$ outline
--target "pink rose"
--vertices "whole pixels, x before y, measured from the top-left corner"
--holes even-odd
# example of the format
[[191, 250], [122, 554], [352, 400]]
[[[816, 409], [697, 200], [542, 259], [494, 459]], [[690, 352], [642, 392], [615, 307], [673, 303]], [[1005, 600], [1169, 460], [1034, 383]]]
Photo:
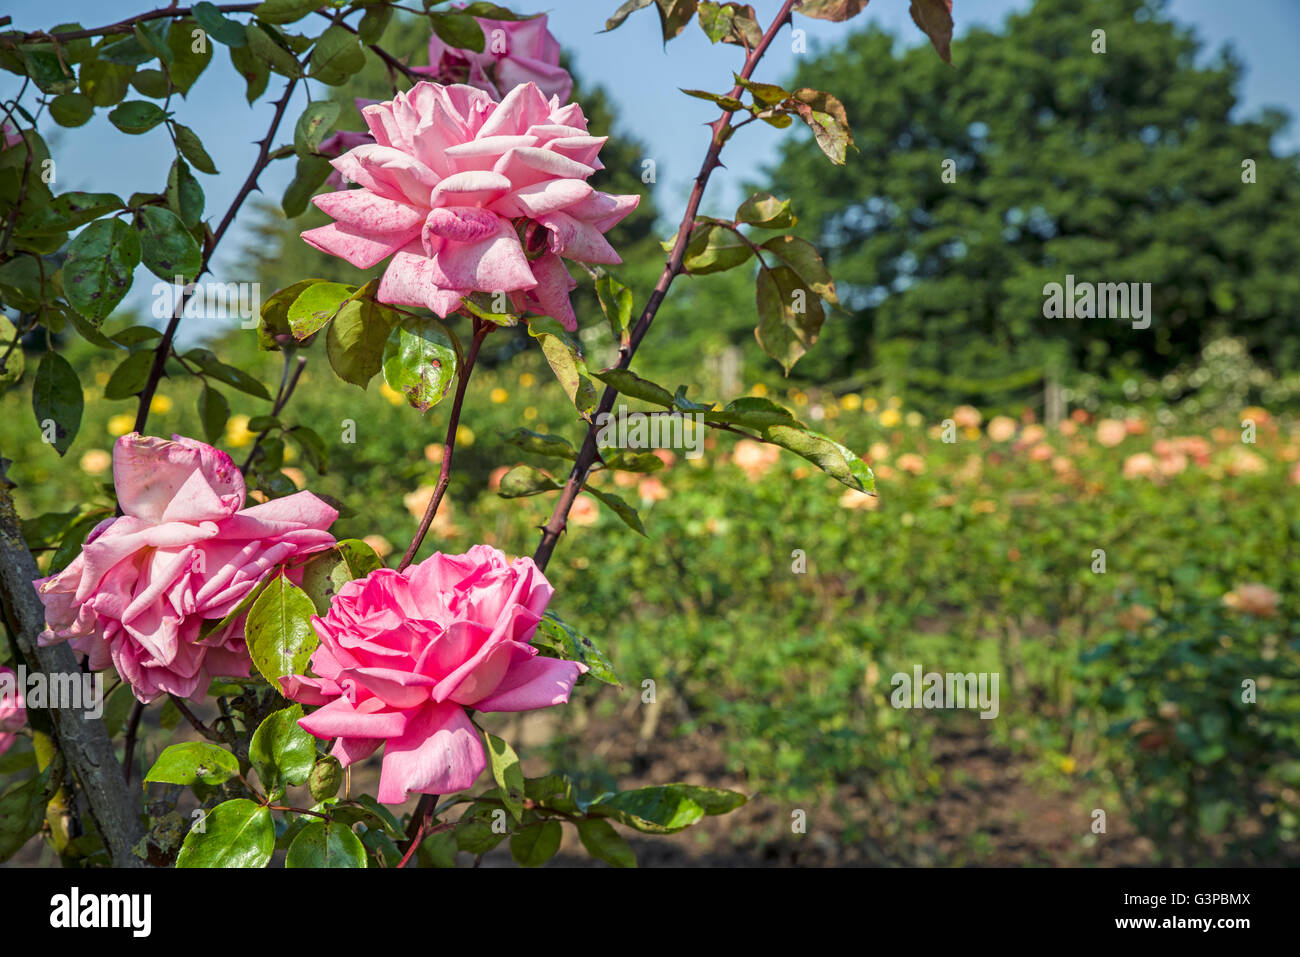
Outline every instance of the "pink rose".
[[557, 97], [562, 104], [571, 96], [573, 82], [569, 73], [560, 66], [560, 45], [547, 27], [547, 16], [543, 14], [527, 20], [503, 21], [475, 17], [485, 36], [485, 50], [481, 53], [449, 46], [435, 34], [431, 37], [429, 47], [429, 67], [414, 67], [414, 72], [425, 74], [441, 82], [462, 82], [491, 94], [494, 99], [500, 100], [504, 91], [532, 81], [546, 97]]
[[17, 676], [11, 668], [0, 666], [0, 754], [6, 752], [16, 740], [15, 732], [26, 724], [26, 713], [22, 694], [17, 685]]
[[119, 438], [114, 449], [114, 481], [123, 517], [103, 521], [90, 533], [80, 555], [59, 574], [34, 582], [46, 608], [47, 628], [39, 638], [43, 645], [69, 640], [96, 671], [112, 665], [144, 703], [166, 693], [191, 698], [205, 693], [212, 676], [248, 676], [250, 663], [241, 618], [207, 635], [200, 633], [205, 621], [224, 619], [272, 568], [294, 557], [325, 549], [335, 542], [327, 530], [338, 515], [334, 509], [307, 491], [246, 508], [243, 476], [227, 454], [201, 443], [174, 435], [173, 441], [132, 433]]
[[496, 548], [478, 544], [463, 555], [438, 554], [401, 572], [383, 568], [341, 587], [325, 617], [311, 619], [321, 641], [310, 660], [317, 677], [289, 676], [280, 680], [286, 698], [320, 707], [298, 723], [320, 739], [338, 738], [332, 753], [345, 765], [361, 760], [386, 744], [377, 800], [389, 804], [403, 803], [409, 792], [449, 794], [471, 787], [486, 765], [485, 750], [465, 710], [517, 712], [566, 703], [584, 665], [542, 656], [529, 643], [554, 589], [528, 557], [510, 563]]
[[4, 123], [0, 128], [0, 137], [2, 137], [3, 146], [0, 149], [7, 150], [23, 143], [23, 138], [20, 132], [9, 123]]
[[471, 292], [509, 292], [516, 309], [551, 316], [572, 330], [577, 328], [568, 293], [576, 285], [560, 258], [608, 265], [622, 261], [602, 235], [638, 206], [638, 195], [614, 196], [594, 190], [586, 181], [601, 165], [596, 155], [607, 138], [588, 135], [586, 118], [577, 104], [560, 107], [555, 97], [548, 101], [533, 83], [515, 87], [499, 105], [480, 89], [421, 82], [408, 92], [362, 111], [376, 143], [358, 146], [331, 162], [335, 169], [362, 188], [317, 195], [313, 202], [337, 221], [301, 234], [309, 244], [365, 270], [392, 256], [378, 289], [378, 299], [395, 305], [424, 306], [445, 317]]

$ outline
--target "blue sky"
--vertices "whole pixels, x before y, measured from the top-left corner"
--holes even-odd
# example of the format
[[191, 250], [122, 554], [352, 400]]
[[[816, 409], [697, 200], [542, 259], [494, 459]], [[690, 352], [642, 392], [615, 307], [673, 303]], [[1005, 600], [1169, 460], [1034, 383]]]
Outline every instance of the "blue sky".
[[[664, 49], [653, 10], [638, 11], [617, 32], [597, 33], [620, 0], [549, 0], [550, 26], [585, 80], [603, 85], [618, 104], [625, 123], [647, 144], [658, 168], [657, 200], [674, 220], [701, 158], [707, 135], [700, 125], [717, 117], [716, 106], [679, 94], [678, 87], [724, 90], [741, 59], [737, 47], [712, 46], [694, 24]], [[1264, 106], [1278, 106], [1300, 116], [1300, 71], [1296, 70], [1295, 40], [1300, 36], [1300, 4], [1293, 0], [1172, 0], [1168, 8], [1175, 19], [1194, 25], [1210, 52], [1227, 42], [1245, 64], [1242, 108], [1248, 116]], [[180, 119], [200, 134], [222, 175], [202, 178], [210, 217], [219, 218], [245, 176], [272, 112], [268, 102], [246, 106], [242, 81], [234, 72], [221, 48], [179, 112]], [[65, 132], [46, 118], [41, 125], [58, 163], [56, 189], [112, 190], [124, 196], [135, 190], [159, 191], [174, 153], [164, 130], [129, 137], [114, 129], [100, 112], [86, 127]], [[706, 207], [727, 208], [738, 200], [738, 184], [772, 159], [783, 133], [758, 123], [737, 134], [724, 157], [729, 169], [715, 174]], [[145, 0], [50, 0], [34, 5], [30, 0], [12, 14], [16, 29], [37, 29], [75, 20], [88, 27], [106, 24], [154, 6]], [[925, 41], [907, 14], [908, 0], [876, 0], [850, 24], [835, 24], [799, 17], [796, 24], [807, 30], [813, 55], [817, 42], [832, 42], [846, 30], [874, 21], [912, 43]], [[974, 23], [995, 28], [1008, 13], [1027, 8], [1028, 0], [956, 0], [958, 32]], [[755, 78], [781, 80], [794, 70], [796, 57], [787, 38], [774, 44]], [[292, 175], [292, 161], [281, 161], [262, 176], [265, 194], [277, 201]], [[244, 235], [239, 220], [214, 264], [218, 279], [238, 279], [221, 273], [233, 259]], [[779, 6], [778, 0], [753, 0], [764, 24]], [[12, 96], [18, 87], [15, 76], [0, 73], [0, 95]], [[1281, 138], [1283, 148], [1300, 149], [1300, 131], [1293, 126]], [[513, 3], [519, 10], [535, 11], [531, 4]], [[288, 141], [291, 123], [277, 141]], [[959, 38], [953, 55], [962, 55]], [[298, 109], [307, 102], [299, 93]]]

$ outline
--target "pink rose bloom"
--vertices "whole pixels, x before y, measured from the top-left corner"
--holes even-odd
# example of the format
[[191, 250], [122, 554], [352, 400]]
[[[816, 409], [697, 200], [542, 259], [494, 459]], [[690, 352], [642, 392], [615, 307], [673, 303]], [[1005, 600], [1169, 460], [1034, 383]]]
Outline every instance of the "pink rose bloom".
[[103, 521], [90, 533], [80, 555], [59, 574], [34, 582], [46, 609], [47, 627], [39, 639], [44, 646], [68, 639], [96, 671], [112, 665], [144, 703], [167, 693], [183, 697], [202, 696], [214, 676], [248, 676], [250, 662], [244, 638], [243, 616], [204, 637], [200, 632], [204, 622], [223, 619], [276, 566], [290, 559], [330, 547], [334, 541], [327, 529], [337, 517], [337, 511], [307, 491], [246, 508], [243, 476], [227, 454], [204, 444], [174, 435], [172, 441], [132, 433], [119, 438], [114, 449], [114, 481], [123, 517]]
[[0, 130], [0, 137], [2, 137], [3, 145], [2, 149], [7, 150], [22, 143], [23, 139], [21, 133], [9, 123], [4, 123]]
[[572, 92], [572, 77], [560, 64], [560, 45], [547, 27], [547, 18], [544, 14], [527, 20], [503, 21], [475, 17], [485, 36], [485, 49], [482, 53], [450, 47], [434, 33], [429, 44], [429, 67], [414, 67], [414, 72], [425, 74], [441, 82], [463, 82], [488, 93], [499, 101], [503, 92], [532, 81], [546, 97], [557, 97], [561, 103], [567, 102]]
[[561, 107], [554, 96], [549, 102], [532, 82], [514, 88], [499, 105], [485, 92], [462, 85], [445, 87], [423, 81], [406, 93], [362, 111], [376, 142], [356, 147], [331, 162], [337, 171], [362, 188], [317, 195], [313, 201], [337, 222], [301, 233], [307, 243], [365, 270], [392, 256], [378, 289], [378, 300], [396, 305], [427, 307], [443, 317], [460, 308], [462, 298], [473, 291], [510, 293], [516, 309], [551, 316], [572, 330], [577, 328], [568, 293], [576, 285], [560, 258], [608, 265], [622, 261], [602, 235], [638, 206], [638, 195], [614, 196], [597, 191], [585, 180], [602, 167], [596, 155], [607, 138], [588, 135], [586, 119], [577, 103]]
[[325, 617], [311, 619], [321, 641], [310, 660], [317, 677], [289, 676], [280, 680], [286, 698], [320, 707], [299, 721], [300, 726], [320, 739], [338, 738], [332, 753], [346, 766], [362, 759], [386, 744], [377, 799], [386, 804], [403, 804], [409, 792], [448, 794], [470, 788], [487, 764], [480, 738], [465, 710], [517, 712], [566, 703], [583, 664], [540, 656], [529, 643], [554, 589], [528, 557], [509, 563], [497, 549], [478, 544], [463, 555], [436, 554], [402, 572], [384, 568], [342, 586]]
[[17, 686], [17, 676], [11, 668], [0, 666], [0, 754], [6, 752], [12, 745], [16, 738], [15, 732], [26, 723], [26, 713], [22, 695]]

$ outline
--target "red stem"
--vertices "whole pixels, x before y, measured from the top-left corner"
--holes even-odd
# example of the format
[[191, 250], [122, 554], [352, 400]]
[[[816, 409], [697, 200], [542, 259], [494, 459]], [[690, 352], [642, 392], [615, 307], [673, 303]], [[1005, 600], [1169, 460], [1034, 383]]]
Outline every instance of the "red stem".
[[[648, 331], [676, 275], [681, 271], [686, 247], [707, 184], [713, 170], [721, 165], [718, 158], [725, 141], [723, 132], [729, 125], [734, 111], [724, 110], [719, 119], [710, 125], [713, 133], [710, 145], [694, 183], [670, 256], [645, 308], [633, 328], [627, 342], [620, 347], [616, 368], [627, 369], [640, 343]], [[597, 456], [597, 421], [611, 410], [619, 392], [612, 387], [607, 387], [587, 432], [582, 446], [550, 519], [544, 527], [541, 539], [533, 557], [536, 564], [544, 570], [566, 526], [567, 516]], [[747, 55], [739, 76], [747, 80], [782, 26], [790, 20], [791, 12], [798, 0], [785, 0], [779, 12], [757, 45]], [[731, 92], [732, 97], [739, 98], [744, 89], [738, 83]]]

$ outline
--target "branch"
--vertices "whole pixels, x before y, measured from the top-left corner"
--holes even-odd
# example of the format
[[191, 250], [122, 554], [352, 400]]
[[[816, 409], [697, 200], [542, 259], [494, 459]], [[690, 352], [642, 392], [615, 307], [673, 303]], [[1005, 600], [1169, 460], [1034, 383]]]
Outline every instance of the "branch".
[[[34, 31], [15, 37], [7, 38], [10, 43], [19, 43], [51, 41], [58, 42], [120, 33], [131, 34], [136, 23], [166, 18], [182, 18], [191, 14], [193, 8], [171, 6], [144, 13], [103, 27], [50, 34], [43, 31]], [[223, 13], [254, 11], [261, 3], [231, 4], [217, 5], [217, 10]]]
[[449, 482], [451, 465], [459, 419], [468, 380], [483, 340], [492, 328], [491, 324], [476, 318], [474, 322], [474, 336], [459, 375], [456, 391], [448, 424], [438, 482], [432, 497], [414, 537], [397, 568], [399, 573], [410, 565], [431, 525]]
[[[50, 712], [60, 748], [86, 795], [91, 813], [115, 867], [143, 867], [146, 863], [131, 850], [144, 836], [141, 792], [127, 784], [103, 721], [87, 717], [82, 711], [69, 708], [51, 708]], [[73, 675], [81, 673], [74, 652], [66, 643], [39, 646], [38, 636], [45, 626], [45, 610], [32, 583], [42, 576], [22, 536], [8, 481], [0, 474], [0, 602], [23, 655], [44, 675]]]
[[[620, 347], [616, 368], [626, 369], [654, 319], [673, 280], [681, 270], [686, 248], [703, 195], [712, 171], [720, 165], [719, 155], [726, 140], [724, 132], [730, 124], [733, 111], [726, 110], [710, 127], [713, 133], [709, 147], [696, 178], [668, 261], [628, 339]], [[550, 519], [545, 526], [533, 561], [544, 570], [566, 525], [567, 516], [598, 454], [596, 437], [601, 416], [610, 412], [619, 393], [611, 386], [604, 391], [597, 412], [593, 415], [582, 446]], [[741, 78], [748, 80], [760, 60], [783, 25], [790, 21], [792, 9], [799, 0], [784, 0], [782, 7], [756, 47], [748, 53], [740, 74]], [[738, 99], [744, 89], [737, 83], [730, 95]]]
[[[308, 359], [300, 356], [294, 371], [290, 375], [290, 366], [293, 351], [286, 348], [281, 383], [271, 413], [271, 417], [277, 417], [288, 402], [305, 368]], [[241, 469], [241, 473], [246, 476], [263, 441], [270, 431], [269, 427], [259, 432]]]

